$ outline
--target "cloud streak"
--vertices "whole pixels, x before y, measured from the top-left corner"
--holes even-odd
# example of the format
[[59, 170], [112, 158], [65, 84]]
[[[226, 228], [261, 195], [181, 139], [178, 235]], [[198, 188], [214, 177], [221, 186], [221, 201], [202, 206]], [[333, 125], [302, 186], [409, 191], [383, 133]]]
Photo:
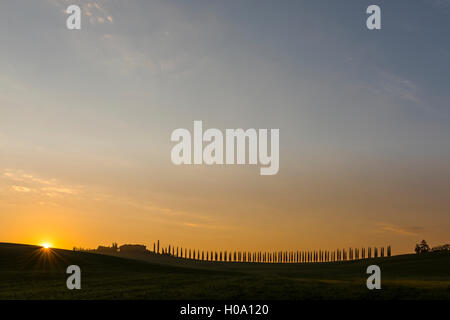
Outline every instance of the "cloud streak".
[[386, 223], [380, 223], [377, 230], [380, 232], [394, 233], [394, 234], [406, 236], [414, 236], [424, 232], [424, 228], [420, 226], [414, 226], [404, 227]]
[[3, 177], [12, 182], [11, 190], [20, 193], [37, 193], [44, 196], [51, 197], [59, 197], [69, 195], [78, 195], [82, 192], [80, 187], [69, 186], [59, 182], [55, 179], [46, 179], [30, 173], [20, 170], [6, 169], [3, 174]]

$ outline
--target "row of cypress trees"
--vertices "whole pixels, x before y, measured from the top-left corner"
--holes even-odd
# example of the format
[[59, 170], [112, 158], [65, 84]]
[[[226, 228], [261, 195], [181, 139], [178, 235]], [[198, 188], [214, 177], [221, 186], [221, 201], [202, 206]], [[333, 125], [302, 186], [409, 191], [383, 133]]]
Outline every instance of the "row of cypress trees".
[[386, 246], [386, 252], [384, 247], [378, 248], [360, 248], [338, 249], [334, 251], [323, 250], [313, 251], [282, 251], [264, 252], [260, 251], [256, 252], [238, 251], [208, 251], [196, 249], [190, 249], [168, 245], [166, 248], [160, 248], [159, 240], [153, 246], [153, 252], [157, 254], [169, 255], [178, 258], [205, 261], [238, 262], [271, 263], [299, 263], [322, 262], [328, 262], [354, 260], [382, 257], [386, 256], [391, 257], [391, 246]]

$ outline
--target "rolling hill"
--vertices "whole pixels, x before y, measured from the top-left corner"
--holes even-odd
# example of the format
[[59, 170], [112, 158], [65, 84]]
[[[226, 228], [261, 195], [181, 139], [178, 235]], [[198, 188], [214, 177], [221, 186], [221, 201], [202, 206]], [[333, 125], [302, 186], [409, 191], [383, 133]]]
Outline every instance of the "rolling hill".
[[[211, 262], [198, 262], [175, 259], [159, 259], [155, 257], [150, 262], [84, 252], [77, 252], [59, 249], [45, 249], [35, 246], [16, 244], [0, 243], [0, 299], [175, 299], [305, 299], [450, 299], [450, 253], [446, 252], [415, 255], [402, 255], [394, 257], [342, 262], [298, 264], [266, 264]], [[72, 264], [80, 266], [82, 274], [82, 290], [67, 290], [66, 285], [66, 267]], [[372, 264], [377, 264], [381, 267], [382, 289], [369, 291], [366, 286], [366, 267]]]

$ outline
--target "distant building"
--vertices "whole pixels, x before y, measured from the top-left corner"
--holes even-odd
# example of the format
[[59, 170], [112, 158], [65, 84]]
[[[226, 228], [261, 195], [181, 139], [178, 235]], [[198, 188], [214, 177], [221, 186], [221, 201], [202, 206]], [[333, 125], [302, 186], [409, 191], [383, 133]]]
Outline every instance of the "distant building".
[[117, 252], [117, 247], [98, 246], [97, 250], [95, 250], [99, 253], [106, 254], [116, 254]]
[[144, 245], [140, 245], [126, 244], [119, 247], [120, 254], [121, 253], [130, 253], [134, 254], [139, 253], [146, 253], [147, 251], [146, 246]]

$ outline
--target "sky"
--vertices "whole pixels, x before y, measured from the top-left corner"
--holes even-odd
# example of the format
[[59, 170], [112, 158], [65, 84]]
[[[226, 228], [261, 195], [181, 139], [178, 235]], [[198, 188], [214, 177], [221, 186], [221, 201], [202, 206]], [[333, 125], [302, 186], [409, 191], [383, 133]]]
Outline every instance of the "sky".
[[[112, 243], [142, 243], [151, 248], [158, 238], [162, 244], [209, 250], [306, 250], [391, 245], [394, 254], [412, 252], [416, 243], [425, 238], [432, 246], [449, 242], [450, 222], [450, 0], [389, 1], [229, 1], [59, 0], [1, 1], [0, 12], [0, 242], [40, 244], [46, 242], [61, 248], [83, 247], [91, 248]], [[280, 128], [280, 171], [274, 176], [260, 176], [258, 166], [247, 165], [213, 166], [174, 166], [169, 155], [174, 145], [169, 136], [177, 128], [193, 129], [193, 120], [202, 120], [204, 128]], [[72, 3], [83, 8], [81, 30], [67, 30], [65, 9]], [[380, 5], [382, 30], [366, 29], [366, 8], [372, 4]]]

